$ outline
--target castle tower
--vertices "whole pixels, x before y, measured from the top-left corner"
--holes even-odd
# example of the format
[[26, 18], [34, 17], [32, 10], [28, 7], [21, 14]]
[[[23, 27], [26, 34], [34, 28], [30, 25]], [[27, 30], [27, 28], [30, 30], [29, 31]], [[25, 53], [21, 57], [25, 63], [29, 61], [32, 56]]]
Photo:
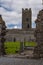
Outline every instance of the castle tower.
[[31, 28], [31, 22], [32, 16], [31, 7], [28, 11], [27, 7], [24, 11], [24, 9], [22, 9], [22, 28], [25, 30], [29, 30], [27, 29]]

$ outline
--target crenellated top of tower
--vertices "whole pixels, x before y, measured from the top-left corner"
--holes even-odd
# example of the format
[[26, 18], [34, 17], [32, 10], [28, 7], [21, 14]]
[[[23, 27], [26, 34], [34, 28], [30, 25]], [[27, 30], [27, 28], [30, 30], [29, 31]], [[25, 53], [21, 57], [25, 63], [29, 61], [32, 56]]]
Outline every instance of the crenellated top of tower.
[[28, 12], [32, 12], [30, 7], [29, 9], [27, 8], [23, 9], [22, 7], [22, 12], [24, 13]]
[[26, 9], [22, 8], [22, 10], [31, 10], [31, 8], [27, 9], [29, 8], [24, 8]]

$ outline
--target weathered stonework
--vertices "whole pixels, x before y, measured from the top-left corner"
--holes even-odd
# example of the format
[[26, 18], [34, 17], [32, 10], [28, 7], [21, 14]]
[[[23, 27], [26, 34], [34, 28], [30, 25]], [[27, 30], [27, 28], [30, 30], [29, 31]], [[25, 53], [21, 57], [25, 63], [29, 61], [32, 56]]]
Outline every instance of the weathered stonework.
[[4, 44], [5, 40], [4, 35], [5, 37], [6, 29], [5, 22], [3, 20], [1, 14], [0, 16], [0, 55], [4, 55], [5, 53]]
[[35, 47], [34, 52], [35, 57], [43, 57], [43, 9], [40, 11], [39, 12], [37, 16], [37, 20], [35, 21], [36, 25], [35, 35], [37, 44], [37, 47]]
[[12, 30], [8, 30], [8, 31], [5, 37], [6, 37], [6, 43], [8, 41], [10, 41], [8, 42], [13, 41], [13, 43], [15, 38], [15, 41], [20, 41], [21, 42], [22, 41], [23, 43], [25, 38], [25, 41], [35, 41], [34, 33], [35, 29], [31, 29], [31, 31], [29, 28], [29, 31], [22, 30], [16, 29], [10, 29]]
[[27, 9], [22, 9], [22, 29], [27, 30], [29, 30], [29, 27], [31, 30], [32, 26], [31, 28], [32, 20], [31, 22], [32, 18], [32, 13], [31, 8], [29, 9], [25, 8]]
[[26, 41], [35, 41], [34, 33], [35, 29], [32, 29], [31, 25], [32, 27], [32, 20], [31, 22], [32, 18], [32, 13], [31, 8], [29, 9], [25, 8], [27, 9], [22, 9], [22, 29], [10, 29], [12, 30], [8, 29], [7, 31], [8, 31], [6, 35], [6, 41], [15, 41], [13, 40], [18, 41], [22, 42], [21, 41], [23, 42], [25, 38]]
[[[35, 47], [34, 52], [34, 57], [38, 57], [36, 58], [41, 57], [43, 56], [43, 8], [40, 12], [39, 10], [39, 14], [37, 16], [37, 20], [35, 21], [36, 25], [36, 29], [32, 29], [31, 26], [32, 21], [31, 23], [31, 21], [32, 17], [31, 19], [32, 14], [31, 7], [28, 11], [27, 7], [24, 11], [24, 9], [22, 9], [22, 29], [7, 29], [7, 35], [6, 33], [6, 28], [5, 23], [2, 18], [0, 14], [0, 55], [4, 54], [5, 53], [4, 44], [5, 40], [6, 37], [6, 42], [7, 42], [11, 41], [9, 42], [13, 41], [15, 42], [16, 41], [20, 41], [22, 43], [20, 49], [21, 49], [20, 52], [24, 50], [23, 46], [24, 38], [25, 40], [26, 41], [35, 41], [35, 36], [36, 38], [37, 46]], [[35, 35], [34, 37], [34, 33], [35, 31]], [[5, 34], [6, 34], [6, 35], [5, 35]], [[4, 37], [5, 36], [5, 38]]]
[[[20, 44], [20, 52], [22, 52], [24, 50], [24, 46], [26, 45], [24, 43], [25, 41], [35, 41], [34, 33], [35, 29], [32, 29], [31, 25], [32, 21], [31, 20], [32, 20], [32, 11], [31, 11], [31, 8], [30, 9], [27, 9], [27, 8], [26, 9], [22, 9], [22, 29], [6, 29], [5, 22], [3, 20], [2, 17], [0, 17], [0, 25], [2, 25], [0, 27], [1, 31], [0, 31], [1, 34], [0, 36], [0, 52], [1, 54], [0, 55], [5, 54], [4, 43], [6, 38], [6, 42], [15, 42], [15, 41], [18, 41], [22, 43]], [[5, 32], [6, 32], [6, 35], [5, 35]], [[24, 41], [25, 38], [25, 41]], [[2, 26], [2, 28], [1, 27]], [[7, 31], [7, 32], [6, 32]], [[5, 37], [5, 38], [4, 38]], [[17, 51], [16, 52], [17, 52]]]

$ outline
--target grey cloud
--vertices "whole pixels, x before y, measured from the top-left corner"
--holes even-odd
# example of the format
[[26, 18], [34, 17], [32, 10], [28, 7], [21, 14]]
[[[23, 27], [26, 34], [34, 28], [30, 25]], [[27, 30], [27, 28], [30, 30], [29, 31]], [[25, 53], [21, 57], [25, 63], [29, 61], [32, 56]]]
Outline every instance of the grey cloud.
[[[41, 0], [36, 0], [38, 1], [34, 0], [1, 0], [0, 3], [2, 6], [1, 8], [0, 6], [0, 14], [2, 14], [3, 18], [6, 22], [6, 24], [11, 24], [9, 23], [17, 24], [21, 23], [19, 24], [23, 23], [21, 22], [22, 20], [21, 16], [22, 12], [22, 8], [30, 8], [31, 6], [32, 10], [32, 14], [33, 18], [32, 16], [32, 22], [34, 22], [34, 20], [35, 20], [37, 15], [39, 11], [42, 7], [41, 2]], [[7, 9], [11, 9], [8, 11], [3, 8], [3, 7], [3, 6], [7, 8]], [[11, 11], [10, 12], [10, 10], [11, 10]]]

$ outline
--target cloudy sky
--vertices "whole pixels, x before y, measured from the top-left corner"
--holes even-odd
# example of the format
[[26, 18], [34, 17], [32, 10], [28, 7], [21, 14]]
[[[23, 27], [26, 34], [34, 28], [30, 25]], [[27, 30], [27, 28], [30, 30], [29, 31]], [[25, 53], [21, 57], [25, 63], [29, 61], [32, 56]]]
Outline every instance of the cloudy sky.
[[22, 26], [22, 8], [25, 8], [23, 9], [28, 8], [28, 10], [31, 6], [32, 10], [32, 27], [35, 27], [35, 23], [34, 22], [40, 9], [42, 9], [42, 0], [0, 0], [0, 14], [1, 14], [3, 18], [6, 23], [7, 28], [21, 28]]

